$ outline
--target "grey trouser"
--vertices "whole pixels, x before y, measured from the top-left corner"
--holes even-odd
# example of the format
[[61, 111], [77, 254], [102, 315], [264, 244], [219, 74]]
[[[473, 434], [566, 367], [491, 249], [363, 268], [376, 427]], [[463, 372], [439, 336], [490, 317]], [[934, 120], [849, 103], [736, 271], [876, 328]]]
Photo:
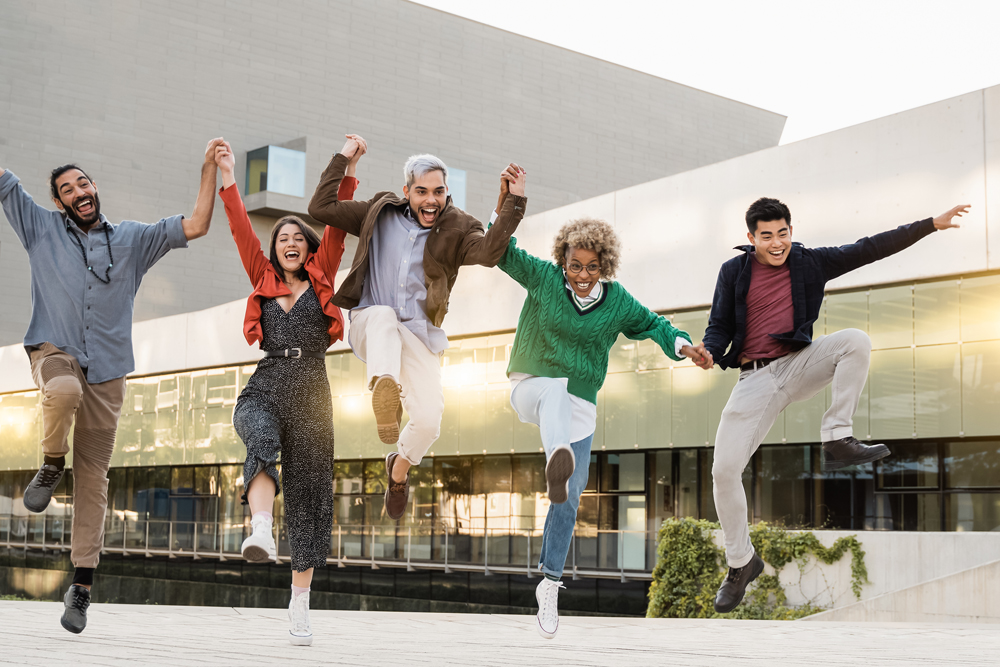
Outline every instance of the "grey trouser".
[[30, 354], [32, 377], [42, 393], [42, 449], [44, 454], [51, 457], [65, 456], [70, 450], [68, 439], [71, 428], [73, 432], [73, 504], [71, 546], [71, 561], [75, 567], [96, 568], [104, 542], [105, 519], [108, 503], [108, 473], [113, 452], [117, 428], [126, 388], [126, 381], [124, 377], [97, 384], [89, 384], [76, 358], [60, 350], [50, 343], [43, 343]]
[[872, 343], [865, 333], [856, 329], [848, 329], [815, 339], [813, 343], [762, 368], [743, 372], [722, 414], [716, 440], [713, 473], [715, 506], [723, 529], [727, 561], [730, 567], [742, 567], [752, 560], [754, 552], [749, 536], [747, 520], [747, 502], [741, 479], [742, 472], [782, 411], [791, 403], [810, 399], [831, 383], [833, 402], [822, 418], [820, 440], [825, 442], [853, 435], [853, 417], [867, 378]]

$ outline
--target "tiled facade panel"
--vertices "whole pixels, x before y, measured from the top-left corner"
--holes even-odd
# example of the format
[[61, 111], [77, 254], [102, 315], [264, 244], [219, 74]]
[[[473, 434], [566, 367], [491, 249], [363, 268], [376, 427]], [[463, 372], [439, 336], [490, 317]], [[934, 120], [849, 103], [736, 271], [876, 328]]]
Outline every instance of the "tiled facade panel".
[[[365, 135], [372, 152], [361, 165], [359, 198], [402, 185], [401, 165], [409, 154], [431, 151], [467, 174], [467, 209], [485, 219], [494, 204], [499, 171], [509, 161], [519, 161], [529, 171], [530, 212], [537, 212], [778, 144], [784, 117], [402, 0], [336, 0], [329, 2], [101, 2], [7, 3], [0, 28], [0, 166], [14, 170], [37, 200], [48, 202], [46, 175], [56, 165], [77, 160], [100, 186], [103, 210], [110, 218], [148, 220], [191, 211], [197, 190], [201, 154], [208, 139], [221, 135], [233, 141], [241, 184], [245, 151], [307, 137], [307, 195], [346, 131]], [[211, 232], [185, 250], [171, 253], [145, 278], [136, 303], [136, 320], [193, 311], [244, 297], [249, 289], [219, 205]], [[7, 223], [0, 225], [0, 278], [6, 287], [0, 295], [0, 346], [21, 341], [30, 313], [27, 258]]]

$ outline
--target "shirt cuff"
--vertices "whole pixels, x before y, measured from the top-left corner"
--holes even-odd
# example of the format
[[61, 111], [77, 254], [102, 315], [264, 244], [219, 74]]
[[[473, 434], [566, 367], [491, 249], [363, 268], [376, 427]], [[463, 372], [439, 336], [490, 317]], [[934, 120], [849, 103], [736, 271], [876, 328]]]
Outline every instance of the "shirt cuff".
[[675, 353], [677, 357], [683, 357], [681, 350], [683, 346], [688, 345], [693, 346], [693, 342], [683, 337], [679, 336], [675, 338]]
[[188, 247], [188, 242], [182, 225], [183, 215], [177, 215], [162, 219], [166, 229], [166, 238], [169, 248], [173, 249], [184, 248]]
[[499, 216], [495, 209], [491, 214], [490, 221], [489, 225], [490, 224], [492, 225], [498, 218]]

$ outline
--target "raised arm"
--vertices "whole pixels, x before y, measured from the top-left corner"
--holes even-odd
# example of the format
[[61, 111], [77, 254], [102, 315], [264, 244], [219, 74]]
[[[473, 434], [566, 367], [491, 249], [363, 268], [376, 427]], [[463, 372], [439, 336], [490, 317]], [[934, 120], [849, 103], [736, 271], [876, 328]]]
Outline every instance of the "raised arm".
[[970, 205], [959, 205], [934, 218], [929, 218], [861, 239], [852, 244], [838, 247], [826, 247], [812, 249], [822, 262], [825, 278], [829, 280], [904, 250], [935, 231], [960, 227], [952, 220], [968, 212]]
[[[524, 215], [526, 203], [525, 190], [526, 172], [518, 165], [511, 163], [505, 171], [501, 181], [501, 193], [498, 202], [498, 218], [490, 227], [487, 233], [480, 224], [474, 225], [465, 236], [460, 252], [460, 264], [465, 265], [477, 264], [489, 267], [496, 266], [508, 248], [509, 241]], [[504, 194], [505, 187], [509, 190], [509, 194]]]
[[[329, 278], [330, 284], [334, 285], [336, 277], [345, 248], [344, 242], [346, 235], [346, 231], [327, 225], [322, 235], [321, 243], [317, 258], [324, 272]], [[351, 201], [357, 188], [356, 169], [358, 161], [366, 151], [366, 145], [363, 139], [357, 135], [349, 135], [361, 144], [361, 148], [350, 161], [346, 171], [346, 175], [341, 182], [338, 191], [338, 201]]]
[[[668, 357], [675, 360], [679, 360], [685, 357], [693, 358], [691, 338], [689, 334], [674, 327], [668, 319], [651, 311], [626, 292], [623, 306], [621, 332], [629, 339], [636, 340], [653, 339]], [[614, 288], [625, 290], [619, 282]]]
[[259, 239], [254, 231], [239, 193], [234, 176], [235, 158], [230, 145], [224, 141], [215, 147], [215, 161], [222, 175], [223, 186], [220, 191], [231, 232], [236, 243], [245, 270], [254, 286], [271, 264], [261, 248]]
[[196, 239], [208, 233], [214, 208], [215, 196], [215, 190], [217, 179], [216, 148], [223, 143], [223, 138], [217, 138], [210, 141], [206, 149], [205, 159], [202, 165], [199, 192], [195, 203], [194, 210], [190, 218], [185, 217], [182, 221], [183, 231], [188, 240]]
[[30, 250], [47, 227], [46, 222], [50, 224], [55, 213], [35, 203], [32, 197], [23, 189], [14, 173], [0, 168], [0, 202], [6, 217], [25, 250]]
[[345, 231], [356, 236], [360, 234], [362, 224], [368, 211], [371, 201], [339, 201], [340, 184], [344, 177], [350, 161], [362, 149], [363, 141], [356, 135], [347, 135], [347, 140], [340, 153], [335, 154], [329, 165], [323, 173], [308, 207], [309, 215], [319, 222]]

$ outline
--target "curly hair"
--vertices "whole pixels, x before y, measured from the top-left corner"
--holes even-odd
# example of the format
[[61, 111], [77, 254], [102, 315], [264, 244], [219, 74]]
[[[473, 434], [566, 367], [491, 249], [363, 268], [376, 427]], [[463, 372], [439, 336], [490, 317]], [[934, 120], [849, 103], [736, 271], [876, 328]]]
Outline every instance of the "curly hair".
[[597, 253], [601, 267], [601, 276], [609, 279], [614, 278], [620, 263], [621, 247], [619, 239], [612, 225], [606, 221], [594, 218], [579, 218], [565, 223], [556, 236], [552, 250], [554, 259], [559, 266], [565, 268], [566, 256], [570, 247], [589, 250]]

